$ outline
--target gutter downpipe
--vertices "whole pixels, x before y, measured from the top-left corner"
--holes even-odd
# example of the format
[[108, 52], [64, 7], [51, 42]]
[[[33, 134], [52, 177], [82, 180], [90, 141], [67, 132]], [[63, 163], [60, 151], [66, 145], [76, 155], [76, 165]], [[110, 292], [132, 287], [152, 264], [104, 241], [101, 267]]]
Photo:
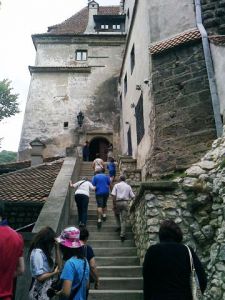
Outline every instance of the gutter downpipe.
[[205, 59], [206, 66], [208, 77], [211, 96], [212, 100], [212, 104], [214, 113], [215, 123], [216, 127], [217, 137], [221, 137], [223, 133], [223, 126], [220, 114], [220, 103], [218, 95], [216, 83], [215, 79], [215, 75], [213, 65], [212, 57], [207, 33], [203, 25], [202, 20], [201, 0], [195, 0], [196, 20], [198, 29], [199, 29], [202, 38], [203, 48]]

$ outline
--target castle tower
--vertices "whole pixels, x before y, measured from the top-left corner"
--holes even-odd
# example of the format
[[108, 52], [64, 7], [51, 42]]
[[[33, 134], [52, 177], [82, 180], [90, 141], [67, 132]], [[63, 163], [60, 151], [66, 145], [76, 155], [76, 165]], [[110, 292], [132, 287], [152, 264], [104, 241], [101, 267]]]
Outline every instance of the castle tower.
[[[120, 6], [101, 6], [95, 1], [88, 1], [88, 6], [60, 24], [48, 27], [48, 33], [32, 35], [32, 39], [36, 50], [36, 61], [35, 66], [30, 66], [31, 79], [19, 149], [19, 160], [29, 159], [30, 154], [29, 143], [36, 138], [43, 142], [46, 146], [43, 152], [43, 157], [65, 155], [67, 150], [82, 145], [87, 139], [90, 143], [93, 158], [96, 152], [100, 152], [103, 158], [106, 158], [108, 144], [112, 143], [115, 148], [119, 148], [119, 110], [117, 102], [117, 83], [121, 66], [125, 40], [125, 16], [120, 13]], [[84, 117], [82, 127], [77, 123], [77, 116], [81, 111]]]

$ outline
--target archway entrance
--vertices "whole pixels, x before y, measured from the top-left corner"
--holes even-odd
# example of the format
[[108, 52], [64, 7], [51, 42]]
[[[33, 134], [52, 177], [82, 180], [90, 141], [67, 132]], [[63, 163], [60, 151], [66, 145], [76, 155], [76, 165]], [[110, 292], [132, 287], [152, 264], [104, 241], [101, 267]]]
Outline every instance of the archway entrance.
[[89, 158], [91, 162], [92, 161], [96, 158], [96, 154], [99, 153], [101, 158], [105, 161], [107, 161], [107, 156], [109, 144], [109, 141], [105, 138], [99, 137], [101, 138], [95, 138], [90, 142], [89, 147], [90, 154]]

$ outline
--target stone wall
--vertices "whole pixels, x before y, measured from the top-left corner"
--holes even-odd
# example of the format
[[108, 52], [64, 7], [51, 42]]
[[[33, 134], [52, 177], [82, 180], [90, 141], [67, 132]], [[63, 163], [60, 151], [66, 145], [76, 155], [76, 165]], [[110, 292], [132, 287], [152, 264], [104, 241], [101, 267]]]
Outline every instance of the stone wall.
[[223, 0], [203, 0], [201, 1], [202, 7], [203, 19], [203, 23], [209, 35], [215, 35], [219, 34], [220, 35], [224, 35], [225, 33], [225, 1]]
[[213, 144], [212, 148], [200, 161], [191, 167], [181, 176], [169, 181], [146, 182], [142, 184], [138, 195], [136, 199], [131, 205], [131, 222], [133, 227], [138, 253], [142, 261], [148, 247], [158, 241], [158, 232], [160, 222], [165, 219], [170, 218], [180, 225], [184, 234], [184, 242], [192, 246], [197, 252], [205, 266], [206, 271], [208, 275], [208, 287], [206, 293], [205, 299], [210, 299], [221, 300], [225, 299], [225, 270], [224, 266], [225, 254], [225, 248], [224, 244], [225, 236], [225, 216], [224, 212], [225, 194], [225, 138], [216, 140]]
[[152, 57], [152, 66], [153, 70], [152, 81], [155, 112], [154, 124], [155, 122], [154, 145], [151, 151], [148, 167], [148, 175], [163, 173], [173, 170], [186, 168], [199, 159], [203, 153], [205, 153], [210, 146], [212, 140], [216, 138], [214, 118], [207, 74], [202, 46], [198, 41], [194, 43], [174, 48]]
[[43, 204], [23, 203], [18, 203], [6, 202], [4, 206], [5, 208], [5, 213], [8, 220], [9, 224], [12, 228], [17, 229], [30, 224], [36, 222], [36, 221], [43, 206]]

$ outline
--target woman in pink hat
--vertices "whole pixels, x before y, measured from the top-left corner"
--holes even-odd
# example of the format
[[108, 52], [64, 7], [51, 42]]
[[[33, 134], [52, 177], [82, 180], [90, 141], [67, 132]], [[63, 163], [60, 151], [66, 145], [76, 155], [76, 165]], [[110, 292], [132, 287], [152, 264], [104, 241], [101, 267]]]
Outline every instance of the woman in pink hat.
[[63, 256], [63, 258], [66, 262], [63, 269], [60, 277], [63, 282], [62, 289], [59, 293], [64, 296], [69, 297], [68, 299], [79, 300], [86, 300], [86, 291], [89, 285], [89, 264], [84, 256], [83, 249], [83, 243], [80, 239], [80, 230], [75, 227], [68, 227], [63, 230], [60, 236], [56, 239], [59, 243]]

